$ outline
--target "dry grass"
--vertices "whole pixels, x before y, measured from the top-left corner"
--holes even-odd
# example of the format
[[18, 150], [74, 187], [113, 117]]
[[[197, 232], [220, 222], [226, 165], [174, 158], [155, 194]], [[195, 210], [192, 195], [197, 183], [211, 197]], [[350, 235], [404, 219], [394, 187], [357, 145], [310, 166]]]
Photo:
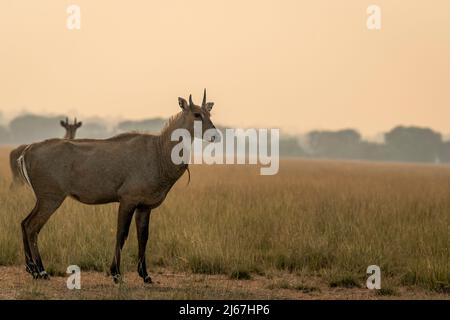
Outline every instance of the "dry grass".
[[[381, 266], [382, 284], [387, 284], [393, 293], [395, 288], [413, 286], [431, 293], [448, 293], [450, 280], [449, 254], [450, 166], [357, 163], [351, 162], [283, 160], [277, 176], [260, 176], [258, 168], [253, 166], [192, 166], [192, 183], [186, 187], [186, 176], [179, 181], [163, 205], [152, 213], [148, 258], [151, 265], [172, 270], [197, 274], [223, 274], [228, 279], [251, 279], [263, 276], [269, 279], [274, 272], [287, 272], [297, 277], [318, 277], [327, 283], [338, 286], [342, 283], [364, 288], [366, 267], [373, 264]], [[117, 205], [86, 206], [67, 199], [40, 233], [40, 248], [47, 271], [57, 275], [63, 275], [68, 265], [75, 264], [86, 270], [106, 272], [112, 258], [114, 242]], [[9, 169], [7, 163], [7, 150], [0, 150], [0, 265], [21, 265], [23, 261], [20, 221], [31, 211], [34, 201], [30, 190], [9, 191]], [[135, 231], [133, 227], [123, 252], [123, 269], [135, 272], [137, 249]], [[307, 290], [301, 284], [289, 286]]]

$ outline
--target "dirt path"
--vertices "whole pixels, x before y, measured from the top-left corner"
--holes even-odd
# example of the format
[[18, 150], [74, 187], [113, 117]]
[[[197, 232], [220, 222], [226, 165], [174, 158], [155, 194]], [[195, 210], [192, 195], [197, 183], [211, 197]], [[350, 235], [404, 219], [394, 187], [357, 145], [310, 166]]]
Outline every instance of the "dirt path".
[[81, 279], [81, 290], [69, 290], [66, 286], [67, 277], [54, 277], [49, 281], [40, 280], [35, 282], [21, 267], [0, 267], [0, 299], [424, 299], [450, 299], [448, 295], [426, 292], [417, 288], [398, 288], [394, 294], [379, 295], [370, 290], [363, 288], [332, 288], [318, 279], [310, 279], [300, 282], [296, 276], [289, 274], [280, 274], [269, 278], [261, 276], [253, 276], [251, 280], [232, 280], [225, 276], [219, 275], [201, 275], [182, 273], [174, 273], [166, 269], [161, 269], [151, 275], [154, 283], [150, 285], [144, 285], [134, 272], [125, 274], [125, 283], [118, 285], [113, 284], [112, 280], [104, 274], [96, 272], [82, 272]]

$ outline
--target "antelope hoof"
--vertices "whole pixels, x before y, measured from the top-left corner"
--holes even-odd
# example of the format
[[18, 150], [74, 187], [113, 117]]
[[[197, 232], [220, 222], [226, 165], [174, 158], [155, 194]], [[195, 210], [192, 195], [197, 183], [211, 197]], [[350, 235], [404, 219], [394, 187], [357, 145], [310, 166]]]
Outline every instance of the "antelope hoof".
[[144, 283], [149, 284], [153, 283], [152, 282], [152, 280], [150, 276], [148, 275], [144, 277], [143, 278]]
[[38, 271], [34, 271], [31, 273], [33, 277], [33, 279], [37, 280], [40, 279], [46, 280], [50, 280], [50, 278], [46, 271], [36, 272]]
[[112, 277], [115, 284], [118, 284], [123, 282], [123, 279], [121, 275], [119, 274], [115, 274], [117, 275], [113, 275]]
[[38, 273], [35, 271], [35, 267], [33, 265], [26, 264], [25, 268], [27, 273], [28, 273], [34, 276], [35, 272], [36, 274]]
[[38, 266], [33, 263], [28, 263], [30, 264], [26, 264], [26, 272], [27, 272], [32, 275], [33, 279], [42, 279], [49, 280], [49, 277], [45, 270], [43, 271], [38, 271]]
[[43, 271], [39, 273], [39, 279], [48, 280], [50, 280], [50, 278], [46, 271]]

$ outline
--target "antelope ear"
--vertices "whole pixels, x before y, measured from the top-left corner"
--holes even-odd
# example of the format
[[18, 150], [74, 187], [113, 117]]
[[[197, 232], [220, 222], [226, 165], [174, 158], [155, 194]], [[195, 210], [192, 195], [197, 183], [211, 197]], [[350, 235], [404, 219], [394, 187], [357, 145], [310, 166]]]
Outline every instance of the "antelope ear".
[[209, 102], [205, 104], [204, 108], [209, 112], [211, 111], [214, 105], [214, 102]]
[[66, 123], [62, 120], [61, 119], [60, 124], [61, 126], [65, 128], [66, 128]]
[[76, 122], [76, 127], [79, 128], [82, 126], [82, 122], [81, 121], [77, 123]]
[[189, 106], [187, 102], [184, 98], [178, 97], [178, 102], [180, 107], [183, 111], [187, 111], [189, 110]]

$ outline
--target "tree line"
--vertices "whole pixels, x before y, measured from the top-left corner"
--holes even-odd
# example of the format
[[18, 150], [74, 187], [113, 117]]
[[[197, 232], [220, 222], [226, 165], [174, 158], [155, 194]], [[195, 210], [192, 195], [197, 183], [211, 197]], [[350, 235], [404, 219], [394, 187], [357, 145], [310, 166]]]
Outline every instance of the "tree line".
[[[57, 137], [63, 137], [65, 131], [60, 125], [60, 120], [66, 119], [66, 115], [52, 116], [46, 116], [27, 114], [15, 118], [6, 126], [0, 126], [0, 144], [21, 144], [34, 142]], [[91, 120], [83, 121], [83, 125], [77, 132], [77, 138], [92, 138], [101, 139], [113, 136], [124, 132], [135, 131], [140, 131], [159, 132], [165, 123], [166, 119], [159, 118], [136, 121], [123, 121], [111, 128], [103, 121], [99, 120]], [[68, 119], [71, 121], [74, 119]]]
[[[332, 131], [312, 131], [303, 136], [281, 135], [280, 142], [280, 156], [297, 156], [319, 158], [368, 160], [379, 161], [433, 162], [444, 163], [450, 163], [450, 141], [443, 138], [442, 134], [427, 128], [398, 126], [384, 134], [384, 142], [380, 143], [372, 142], [363, 139], [358, 131], [351, 129]], [[55, 137], [60, 137], [64, 136], [64, 129], [59, 125], [60, 120], [65, 119], [64, 115], [50, 117], [46, 116], [28, 114], [16, 117], [6, 126], [0, 126], [0, 144], [18, 144], [29, 143]], [[83, 125], [77, 134], [77, 138], [107, 138], [123, 132], [136, 131], [159, 132], [167, 120], [162, 118], [156, 118], [137, 121], [123, 121], [112, 127], [108, 127], [106, 123], [99, 120], [83, 121]]]
[[312, 157], [317, 158], [350, 159], [361, 160], [384, 161], [418, 162], [433, 163], [450, 163], [450, 141], [444, 139], [441, 133], [428, 128], [398, 126], [384, 133], [384, 142], [380, 143], [372, 142], [362, 139], [360, 133], [353, 129], [349, 129], [334, 131], [312, 131], [307, 134], [303, 148], [298, 149], [298, 153]]

